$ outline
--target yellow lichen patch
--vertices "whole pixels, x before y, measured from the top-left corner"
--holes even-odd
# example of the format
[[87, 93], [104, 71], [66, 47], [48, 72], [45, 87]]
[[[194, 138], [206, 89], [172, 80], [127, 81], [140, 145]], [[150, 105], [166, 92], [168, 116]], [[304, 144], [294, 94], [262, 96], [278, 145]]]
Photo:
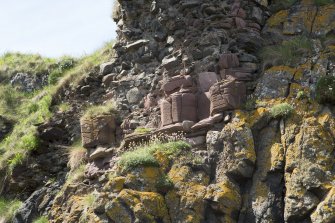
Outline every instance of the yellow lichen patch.
[[139, 222], [155, 222], [155, 219], [161, 219], [165, 223], [169, 223], [168, 211], [164, 199], [160, 194], [153, 192], [141, 192], [132, 190], [124, 189], [119, 193], [118, 197], [111, 202], [106, 208], [107, 215], [114, 221], [122, 223], [125, 222], [130, 222], [132, 218], [128, 212], [124, 210], [124, 205], [126, 205], [128, 209], [132, 210], [135, 217]]
[[330, 114], [326, 113], [324, 114], [322, 114], [317, 117], [317, 119], [320, 125], [325, 126], [329, 121], [331, 119]]
[[206, 186], [190, 181], [192, 182], [180, 182], [177, 190], [173, 190], [168, 193], [165, 198], [169, 209], [172, 222], [180, 222], [199, 223], [203, 221], [205, 207], [204, 198], [206, 191]]
[[284, 163], [284, 150], [283, 146], [279, 143], [276, 143], [271, 146], [271, 165], [270, 170], [273, 171], [280, 169]]
[[334, 14], [335, 8], [335, 4], [329, 4], [319, 8], [318, 16], [315, 19], [313, 30], [315, 32], [322, 32], [326, 31], [330, 29], [334, 29], [335, 27]]
[[169, 172], [168, 175], [174, 184], [178, 184], [180, 182], [186, 181], [187, 178], [190, 173], [190, 167], [186, 166], [183, 166], [179, 167], [178, 165], [174, 165]]
[[206, 192], [205, 199], [213, 201], [215, 203], [215, 207], [214, 208], [218, 211], [228, 216], [232, 216], [234, 212], [240, 211], [242, 199], [239, 191], [237, 186], [235, 185], [227, 179], [225, 179], [225, 180], [217, 184], [213, 184], [208, 187]]
[[287, 18], [289, 14], [289, 11], [287, 10], [282, 10], [278, 12], [272, 16], [267, 20], [267, 24], [271, 27], [277, 26], [283, 23]]
[[120, 192], [123, 188], [125, 181], [126, 178], [124, 177], [115, 177], [108, 181], [108, 183], [104, 186], [103, 190], [106, 191]]
[[317, 223], [333, 223], [335, 220], [335, 187], [333, 187], [328, 194], [324, 200], [318, 205], [316, 209], [312, 214], [311, 216], [312, 222]]
[[170, 161], [168, 157], [161, 151], [157, 151], [154, 155], [155, 159], [157, 160], [160, 165], [161, 170], [164, 172], [168, 169]]
[[248, 123], [250, 127], [252, 127], [257, 123], [263, 118], [265, 117], [267, 113], [267, 109], [263, 107], [261, 107], [257, 108], [255, 111], [254, 110], [252, 114], [248, 116], [247, 120], [247, 124]]
[[143, 170], [143, 175], [142, 173], [143, 178], [148, 179], [157, 179], [160, 174], [161, 174], [159, 169], [155, 167], [144, 167]]
[[265, 73], [271, 73], [281, 71], [283, 71], [291, 73], [292, 75], [296, 72], [296, 68], [294, 68], [287, 66], [281, 65], [283, 66], [274, 66], [265, 71]]

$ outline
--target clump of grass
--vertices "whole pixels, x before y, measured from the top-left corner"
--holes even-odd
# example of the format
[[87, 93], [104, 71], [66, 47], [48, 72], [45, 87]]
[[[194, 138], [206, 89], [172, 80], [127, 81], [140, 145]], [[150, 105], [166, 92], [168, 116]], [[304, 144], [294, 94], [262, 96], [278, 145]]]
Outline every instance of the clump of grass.
[[82, 119], [88, 119], [102, 115], [116, 114], [116, 111], [114, 103], [110, 102], [104, 105], [100, 105], [92, 106], [87, 109], [82, 117]]
[[86, 77], [91, 73], [95, 73], [99, 72], [99, 65], [105, 62], [110, 60], [114, 55], [114, 51], [112, 47], [115, 41], [110, 41], [105, 43], [103, 47], [91, 55], [85, 56], [81, 58], [76, 62], [76, 66], [73, 68], [68, 70], [63, 74], [61, 79], [57, 83], [53, 89], [53, 94], [56, 96], [61, 95], [62, 90], [68, 88], [74, 89], [79, 84], [82, 79]]
[[65, 72], [69, 70], [75, 66], [77, 62], [74, 58], [66, 56], [63, 57], [58, 60], [57, 64], [56, 69], [52, 70], [48, 77], [48, 82], [50, 85], [54, 85], [62, 78], [65, 73]]
[[151, 131], [151, 129], [143, 127], [139, 127], [137, 128], [136, 128], [134, 132], [140, 134], [144, 134], [152, 132]]
[[0, 57], [0, 79], [4, 80], [8, 80], [11, 76], [17, 73], [26, 73], [34, 75], [39, 74], [48, 74], [50, 70], [52, 70], [56, 65], [56, 60], [51, 58], [45, 58], [37, 54], [32, 54], [12, 53], [6, 53]]
[[311, 39], [305, 36], [298, 36], [286, 41], [283, 41], [281, 45], [268, 46], [262, 49], [260, 53], [260, 56], [265, 64], [275, 66], [273, 65], [278, 65], [295, 66], [301, 61], [302, 55], [310, 54], [313, 49], [313, 45]]
[[181, 150], [185, 149], [190, 148], [189, 144], [183, 141], [175, 141], [173, 142], [169, 142], [165, 143], [159, 142], [150, 143], [147, 145], [139, 147], [132, 151], [127, 152], [122, 155], [119, 161], [119, 165], [125, 170], [129, 170], [135, 168], [139, 166], [151, 166], [158, 167], [160, 164], [154, 156], [155, 153], [159, 151], [169, 156], [177, 156]]
[[86, 169], [85, 164], [81, 164], [80, 166], [75, 169], [70, 171], [67, 177], [67, 183], [74, 183], [82, 181], [85, 177], [85, 171]]
[[327, 103], [331, 104], [335, 104], [335, 77], [333, 76], [322, 76], [318, 81], [316, 85], [316, 97], [317, 101], [321, 104], [325, 104]]
[[22, 108], [20, 121], [14, 127], [13, 131], [0, 143], [0, 147], [5, 149], [4, 154], [0, 158], [0, 169], [4, 169], [7, 165], [9, 166], [8, 170], [11, 171], [15, 168], [15, 166], [23, 163], [30, 151], [37, 149], [39, 145], [39, 142], [36, 124], [45, 122], [47, 120], [51, 117], [51, 113], [49, 109], [51, 104], [51, 95], [46, 95], [39, 100], [40, 101], [35, 102], [37, 107], [33, 113], [28, 113], [32, 111], [26, 107], [30, 105], [29, 104]]
[[8, 200], [1, 198], [0, 199], [0, 216], [4, 221], [5, 222], [11, 222], [17, 210], [21, 207], [22, 203], [21, 201], [15, 200]]
[[85, 163], [86, 159], [86, 154], [87, 150], [81, 146], [81, 140], [77, 140], [72, 147], [70, 147], [69, 151], [69, 155], [68, 168], [69, 166], [71, 170], [74, 170], [78, 168]]
[[87, 194], [83, 199], [83, 202], [84, 206], [88, 207], [92, 207], [96, 201], [97, 199], [96, 195], [92, 193], [89, 193], [91, 194]]
[[49, 223], [49, 221], [47, 217], [43, 216], [40, 217], [33, 221], [33, 223]]
[[270, 110], [270, 114], [272, 118], [279, 118], [286, 117], [292, 113], [293, 109], [293, 107], [287, 103], [283, 103], [276, 105], [271, 108]]
[[297, 94], [296, 98], [299, 100], [301, 100], [305, 98], [306, 98], [305, 92], [303, 91], [299, 91]]
[[62, 103], [57, 106], [58, 110], [58, 111], [63, 113], [69, 111], [71, 108], [70, 104], [66, 102]]

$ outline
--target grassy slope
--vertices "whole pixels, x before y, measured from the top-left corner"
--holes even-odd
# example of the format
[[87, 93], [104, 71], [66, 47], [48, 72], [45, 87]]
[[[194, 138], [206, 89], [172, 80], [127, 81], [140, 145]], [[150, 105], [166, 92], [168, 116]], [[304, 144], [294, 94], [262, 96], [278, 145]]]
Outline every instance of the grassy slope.
[[[106, 44], [103, 48], [88, 56], [74, 60], [68, 57], [64, 57], [58, 60], [55, 59], [43, 58], [37, 55], [15, 54], [8, 53], [0, 58], [0, 77], [2, 80], [0, 83], [0, 115], [4, 116], [12, 120], [16, 123], [13, 130], [4, 140], [0, 142], [0, 169], [6, 169], [10, 172], [17, 165], [22, 163], [29, 154], [29, 152], [37, 148], [39, 141], [37, 137], [36, 124], [46, 122], [53, 114], [51, 107], [52, 98], [57, 96], [60, 90], [65, 87], [75, 87], [83, 77], [85, 77], [93, 67], [109, 60], [112, 55], [112, 42]], [[48, 72], [50, 84], [43, 89], [30, 94], [20, 92], [8, 84], [8, 80], [16, 72], [25, 72], [33, 75], [42, 72]], [[73, 66], [67, 66], [70, 59], [74, 61]]]

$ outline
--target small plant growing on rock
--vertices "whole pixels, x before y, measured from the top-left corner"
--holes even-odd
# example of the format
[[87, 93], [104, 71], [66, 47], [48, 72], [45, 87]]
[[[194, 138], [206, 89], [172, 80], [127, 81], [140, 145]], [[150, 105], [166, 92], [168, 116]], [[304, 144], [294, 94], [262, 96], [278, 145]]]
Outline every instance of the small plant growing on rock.
[[137, 128], [136, 128], [134, 132], [138, 134], [145, 134], [150, 132], [151, 130], [148, 128], [143, 127], [139, 127]]
[[49, 221], [47, 217], [41, 216], [43, 217], [40, 217], [33, 221], [33, 223], [49, 223]]
[[156, 184], [156, 188], [157, 188], [159, 192], [164, 193], [168, 192], [169, 190], [173, 189], [174, 185], [172, 181], [168, 176], [164, 174], [164, 175], [161, 176], [158, 180]]
[[115, 108], [115, 104], [110, 102], [104, 105], [102, 105], [92, 106], [87, 109], [82, 117], [82, 119], [89, 119], [97, 116], [102, 115], [116, 114], [117, 112]]
[[324, 104], [328, 103], [333, 104], [335, 104], [335, 77], [333, 76], [324, 76], [319, 79], [316, 86], [316, 98], [319, 103]]
[[8, 200], [1, 198], [0, 199], [0, 222], [12, 222], [12, 219], [18, 209], [21, 207], [22, 203], [21, 201], [15, 200]]
[[311, 53], [313, 49], [313, 45], [311, 39], [305, 36], [298, 36], [286, 41], [283, 41], [281, 45], [277, 45], [271, 46], [266, 47], [261, 50], [260, 55], [265, 64], [274, 66], [275, 65], [281, 65], [294, 66], [299, 63], [301, 59], [301, 55]]
[[178, 155], [181, 150], [185, 149], [190, 148], [189, 144], [183, 141], [175, 141], [164, 143], [156, 141], [136, 148], [132, 151], [127, 152], [122, 155], [119, 161], [119, 165], [125, 170], [129, 170], [135, 168], [139, 166], [150, 166], [159, 167], [159, 162], [153, 155], [157, 152], [161, 152], [169, 156]]
[[305, 98], [306, 96], [304, 91], [299, 91], [297, 94], [296, 98], [299, 100], [301, 100]]
[[80, 166], [85, 163], [86, 159], [86, 154], [87, 150], [81, 146], [81, 140], [77, 140], [72, 147], [70, 147], [69, 151], [69, 155], [68, 168], [69, 166], [71, 170], [75, 170], [76, 169]]
[[271, 108], [270, 113], [270, 114], [272, 118], [279, 118], [286, 117], [291, 114], [292, 110], [293, 112], [293, 107], [287, 103], [282, 103], [277, 105], [276, 105]]

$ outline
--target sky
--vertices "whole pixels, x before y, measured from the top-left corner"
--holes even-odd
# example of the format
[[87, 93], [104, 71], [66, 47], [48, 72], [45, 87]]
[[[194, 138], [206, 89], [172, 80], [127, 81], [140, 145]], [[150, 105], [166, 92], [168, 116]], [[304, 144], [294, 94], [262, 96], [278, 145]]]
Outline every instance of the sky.
[[92, 53], [106, 42], [116, 38], [116, 26], [111, 17], [112, 11], [113, 0], [0, 0], [0, 55], [6, 52], [38, 53], [44, 56], [51, 57], [58, 57], [63, 55], [80, 56]]

